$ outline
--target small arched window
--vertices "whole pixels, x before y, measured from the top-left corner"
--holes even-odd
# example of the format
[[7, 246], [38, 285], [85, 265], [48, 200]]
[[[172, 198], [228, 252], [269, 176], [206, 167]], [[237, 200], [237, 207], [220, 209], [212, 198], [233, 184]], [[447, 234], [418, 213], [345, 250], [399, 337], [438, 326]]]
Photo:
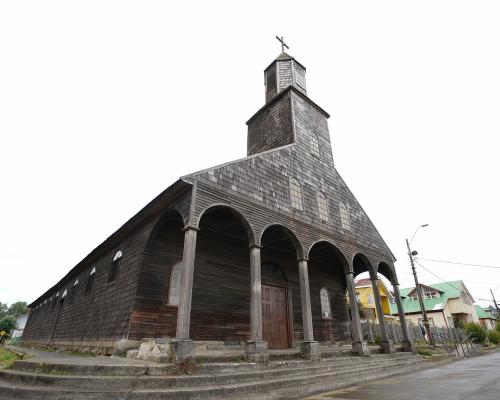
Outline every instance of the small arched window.
[[291, 177], [290, 182], [290, 188], [291, 206], [294, 208], [302, 211], [303, 209], [302, 196], [302, 189], [300, 184], [297, 179]]
[[108, 283], [114, 282], [117, 278], [120, 270], [120, 263], [122, 256], [122, 252], [123, 251], [119, 250], [115, 253], [110, 269], [107, 282]]
[[95, 277], [96, 269], [97, 268], [93, 267], [90, 272], [88, 277], [85, 292], [87, 293], [91, 291]]
[[340, 216], [342, 228], [346, 230], [351, 231], [350, 218], [350, 211], [349, 206], [342, 202], [339, 204], [340, 212]]
[[181, 282], [182, 272], [182, 268], [183, 264], [181, 260], [173, 265], [171, 270], [169, 290], [168, 297], [168, 305], [179, 306], [180, 294]]
[[322, 192], [317, 192], [317, 197], [318, 211], [320, 219], [324, 221], [328, 221], [329, 219], [328, 205], [327, 200], [325, 196]]
[[311, 133], [310, 138], [311, 154], [314, 156], [319, 158], [320, 157], [320, 153], [319, 142], [317, 136], [313, 133]]
[[329, 292], [327, 288], [323, 287], [320, 291], [321, 308], [322, 314], [322, 318], [325, 319], [331, 319], [332, 315], [331, 311], [330, 298]]

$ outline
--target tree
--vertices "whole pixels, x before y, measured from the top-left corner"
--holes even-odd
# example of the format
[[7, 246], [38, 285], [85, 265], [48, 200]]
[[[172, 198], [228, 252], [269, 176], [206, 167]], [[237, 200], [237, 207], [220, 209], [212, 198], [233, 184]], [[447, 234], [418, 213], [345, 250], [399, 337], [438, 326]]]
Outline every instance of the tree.
[[7, 315], [8, 309], [7, 304], [0, 302], [0, 319]]
[[11, 305], [8, 310], [8, 314], [11, 315], [15, 316], [16, 318], [20, 316], [28, 313], [27, 303], [26, 302], [18, 301], [18, 302], [11, 304]]
[[10, 333], [16, 326], [16, 322], [17, 322], [15, 317], [11, 315], [7, 315], [0, 319], [0, 332], [3, 331]]

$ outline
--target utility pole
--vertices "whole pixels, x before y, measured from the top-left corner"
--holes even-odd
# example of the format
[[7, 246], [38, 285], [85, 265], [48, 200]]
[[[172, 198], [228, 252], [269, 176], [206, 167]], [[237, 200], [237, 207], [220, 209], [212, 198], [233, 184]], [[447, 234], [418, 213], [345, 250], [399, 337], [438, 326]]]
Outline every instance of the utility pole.
[[435, 345], [433, 336], [431, 332], [423, 299], [422, 289], [418, 281], [416, 270], [414, 264], [413, 255], [416, 255], [416, 252], [413, 253], [410, 248], [410, 245], [408, 239], [406, 239], [406, 242], [412, 270], [415, 282], [416, 289], [420, 305], [422, 311], [423, 321], [424, 327], [427, 333], [429, 340], [429, 344], [433, 346]]
[[492, 296], [494, 304], [495, 304], [495, 306], [497, 313], [497, 319], [499, 319], [500, 317], [500, 311], [498, 305], [494, 296], [494, 294], [491, 288], [490, 287], [490, 292]]

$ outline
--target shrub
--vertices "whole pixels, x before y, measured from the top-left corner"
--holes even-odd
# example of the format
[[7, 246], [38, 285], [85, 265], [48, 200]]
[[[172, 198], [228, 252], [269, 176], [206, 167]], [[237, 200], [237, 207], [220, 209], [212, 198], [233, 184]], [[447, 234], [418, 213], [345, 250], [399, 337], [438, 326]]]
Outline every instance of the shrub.
[[7, 334], [16, 327], [16, 322], [17, 322], [15, 317], [10, 315], [7, 315], [0, 319], [0, 331], [5, 331]]
[[500, 344], [500, 332], [496, 331], [490, 331], [488, 335], [489, 339], [489, 340], [492, 344], [496, 345]]
[[477, 343], [482, 343], [486, 340], [488, 335], [487, 334], [486, 328], [477, 323], [468, 323], [464, 326], [466, 334], [471, 334], [470, 339]]
[[496, 322], [495, 330], [498, 332], [500, 332], [500, 322]]
[[432, 352], [430, 350], [426, 349], [418, 349], [417, 352], [419, 355], [428, 356], [432, 356]]

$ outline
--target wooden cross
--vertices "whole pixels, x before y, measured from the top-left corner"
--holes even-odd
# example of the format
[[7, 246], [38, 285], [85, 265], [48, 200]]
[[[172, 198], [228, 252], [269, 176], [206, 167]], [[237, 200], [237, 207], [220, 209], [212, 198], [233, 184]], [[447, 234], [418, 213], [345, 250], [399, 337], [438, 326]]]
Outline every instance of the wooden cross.
[[277, 36], [276, 35], [276, 39], [281, 42], [282, 52], [284, 52], [284, 51], [285, 46], [288, 50], [289, 48], [285, 43], [283, 37], [283, 35], [281, 38]]

